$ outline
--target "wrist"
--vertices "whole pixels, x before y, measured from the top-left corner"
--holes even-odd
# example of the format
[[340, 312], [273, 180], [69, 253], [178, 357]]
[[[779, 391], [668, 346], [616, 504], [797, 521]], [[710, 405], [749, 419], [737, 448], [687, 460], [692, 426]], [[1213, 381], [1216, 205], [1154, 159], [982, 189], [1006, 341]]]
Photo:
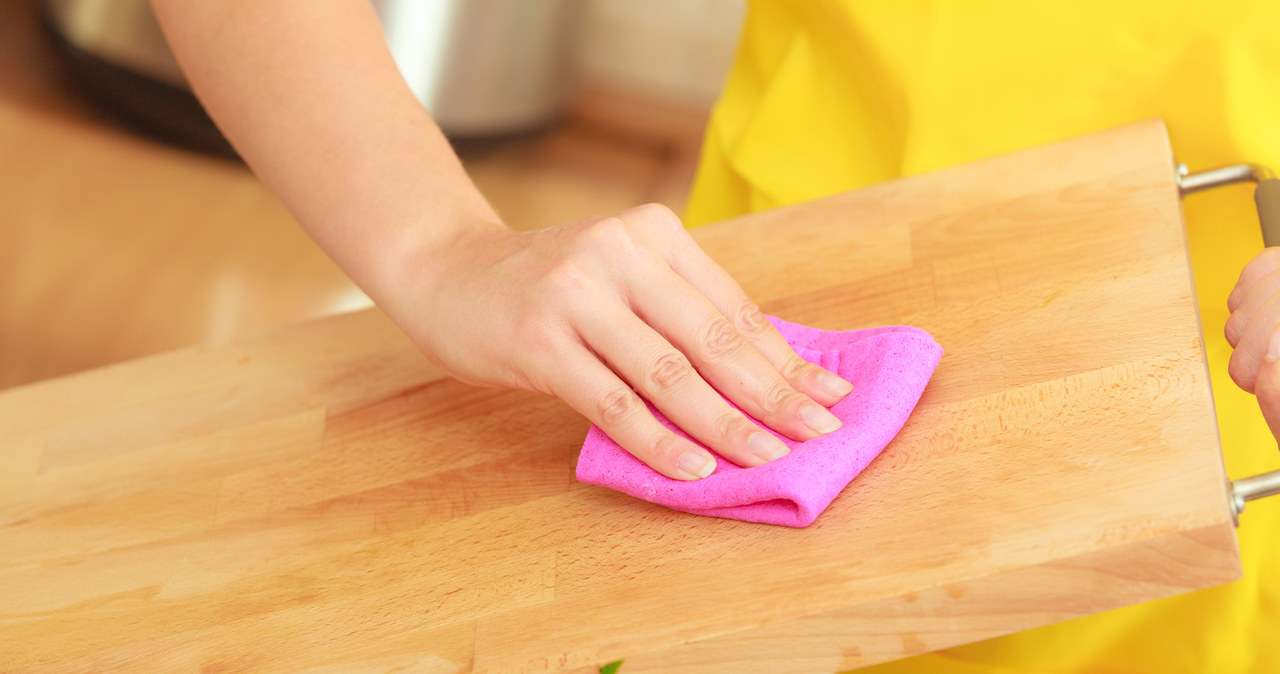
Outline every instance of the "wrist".
[[491, 209], [477, 209], [464, 214], [460, 213], [444, 218], [435, 217], [430, 221], [420, 220], [397, 230], [393, 236], [385, 237], [378, 242], [372, 273], [366, 289], [375, 302], [403, 326], [402, 317], [413, 311], [408, 305], [421, 306], [421, 301], [430, 296], [435, 288], [460, 272], [467, 263], [460, 260], [467, 250], [476, 250], [476, 242], [512, 233]]

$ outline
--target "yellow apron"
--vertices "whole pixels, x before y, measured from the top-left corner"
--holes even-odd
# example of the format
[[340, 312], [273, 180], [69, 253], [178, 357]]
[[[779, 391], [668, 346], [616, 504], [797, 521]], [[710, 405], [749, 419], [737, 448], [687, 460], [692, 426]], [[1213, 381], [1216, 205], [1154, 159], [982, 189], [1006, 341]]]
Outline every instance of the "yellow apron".
[[[698, 174], [685, 218], [692, 225], [796, 202], [1157, 116], [1167, 121], [1177, 157], [1194, 169], [1247, 160], [1280, 168], [1280, 2], [1082, 1], [1073, 2], [752, 0], [734, 68], [711, 117]], [[872, 672], [1280, 672], [1280, 502], [1251, 503], [1239, 531], [1245, 579], [1230, 585], [1115, 611], [872, 668]], [[1248, 186], [1192, 195], [1184, 203], [1216, 405], [1229, 475], [1236, 477], [1280, 468], [1280, 456], [1252, 397], [1236, 389], [1226, 372], [1230, 350], [1222, 335], [1226, 297], [1242, 266], [1262, 247]]]

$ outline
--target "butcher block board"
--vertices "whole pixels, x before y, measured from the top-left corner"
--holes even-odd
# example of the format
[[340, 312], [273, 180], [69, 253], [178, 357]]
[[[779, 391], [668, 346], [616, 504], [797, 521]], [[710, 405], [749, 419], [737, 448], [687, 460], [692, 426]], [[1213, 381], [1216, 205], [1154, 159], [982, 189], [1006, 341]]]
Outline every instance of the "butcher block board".
[[586, 671], [625, 658], [622, 672], [836, 672], [1232, 581], [1240, 573], [1167, 132], [1151, 121], [698, 229], [693, 235], [771, 315], [832, 330], [905, 323], [928, 330], [946, 350], [940, 366], [903, 432], [809, 529], [793, 529], [682, 514], [574, 480], [575, 459], [589, 424], [558, 400], [523, 392], [472, 388], [442, 376], [379, 312], [350, 313], [223, 346], [187, 349], [0, 393], [0, 671], [306, 671], [517, 672]]

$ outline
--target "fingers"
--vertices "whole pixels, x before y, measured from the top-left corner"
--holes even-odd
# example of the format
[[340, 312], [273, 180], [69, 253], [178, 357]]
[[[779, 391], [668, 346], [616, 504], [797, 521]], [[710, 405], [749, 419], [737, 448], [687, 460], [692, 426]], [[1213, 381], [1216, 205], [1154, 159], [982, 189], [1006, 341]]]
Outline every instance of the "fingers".
[[1255, 394], [1264, 417], [1273, 435], [1280, 438], [1280, 248], [1269, 248], [1258, 255], [1246, 265], [1228, 299], [1228, 306], [1231, 314], [1224, 327], [1225, 336], [1234, 349], [1228, 367], [1229, 375], [1241, 388]]
[[709, 452], [660, 424], [633, 390], [582, 345], [576, 344], [562, 349], [547, 366], [552, 371], [547, 378], [559, 383], [551, 385], [552, 392], [592, 421], [628, 452], [667, 477], [682, 480], [696, 480], [710, 475], [716, 468], [715, 459]]
[[730, 275], [701, 249], [682, 227], [664, 232], [670, 237], [665, 251], [667, 261], [675, 272], [705, 297], [730, 323], [735, 330], [796, 390], [825, 406], [831, 406], [846, 396], [852, 389], [852, 385], [837, 375], [804, 360], [790, 347], [782, 336]]
[[[788, 437], [805, 441], [839, 428], [841, 422], [822, 405], [835, 403], [852, 389], [846, 381], [800, 359], [731, 278], [696, 246], [670, 210], [651, 206], [565, 228], [542, 240], [555, 251], [546, 265], [537, 268], [532, 291], [543, 311], [563, 319], [564, 341], [576, 342], [539, 366], [539, 390], [551, 391], [587, 416], [629, 452], [663, 474], [678, 479], [697, 479], [714, 472], [715, 460], [698, 441], [740, 466], [755, 466], [784, 455], [788, 448], [772, 433], [754, 424], [747, 413]], [[663, 427], [643, 403], [643, 396], [695, 441]], [[674, 267], [673, 259], [680, 262], [694, 282]], [[525, 264], [534, 255], [510, 264]]]
[[1255, 314], [1235, 347], [1228, 364], [1228, 373], [1236, 384], [1248, 392], [1254, 392], [1256, 376], [1272, 340], [1273, 334], [1280, 325], [1280, 296], [1271, 296]]
[[1253, 286], [1236, 301], [1234, 308], [1224, 327], [1224, 333], [1229, 344], [1234, 348], [1238, 345], [1255, 316], [1269, 300], [1280, 292], [1280, 269], [1276, 269], [1256, 281]]
[[824, 407], [795, 389], [773, 365], [746, 340], [708, 299], [671, 270], [652, 273], [650, 280], [634, 288], [632, 302], [639, 315], [689, 358], [703, 378], [745, 411], [777, 431], [795, 440], [808, 440], [838, 429], [842, 423]]
[[1229, 311], [1233, 312], [1237, 309], [1254, 286], [1263, 278], [1280, 267], [1280, 247], [1272, 247], [1264, 250], [1247, 263], [1242, 271], [1237, 283], [1229, 295], [1227, 302]]
[[[1255, 393], [1265, 420], [1274, 436], [1280, 439], [1280, 359], [1280, 343], [1277, 343], [1274, 347], [1270, 347], [1257, 373], [1255, 388]], [[1272, 341], [1280, 341], [1280, 335], [1273, 335]]]
[[[785, 455], [789, 449], [774, 436], [756, 425], [728, 404], [699, 374], [684, 354], [638, 317], [618, 297], [608, 301], [601, 297], [574, 325], [587, 345], [598, 354], [620, 375], [673, 422], [691, 436], [737, 464], [747, 467], [756, 466]], [[665, 307], [672, 315], [689, 311], [678, 298], [672, 298]]]
[[1280, 246], [1264, 250], [1246, 265], [1228, 299], [1228, 306], [1232, 313], [1224, 327], [1224, 333], [1233, 350], [1228, 366], [1228, 373], [1238, 386], [1249, 392], [1255, 392], [1257, 379], [1280, 322]]

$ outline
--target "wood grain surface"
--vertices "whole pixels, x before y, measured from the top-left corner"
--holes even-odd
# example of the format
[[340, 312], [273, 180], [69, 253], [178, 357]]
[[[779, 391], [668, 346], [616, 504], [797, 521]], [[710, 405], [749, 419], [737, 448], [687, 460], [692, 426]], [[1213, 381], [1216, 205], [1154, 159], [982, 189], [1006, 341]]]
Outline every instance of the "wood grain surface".
[[587, 671], [625, 657], [622, 672], [831, 672], [919, 653], [1230, 581], [1240, 574], [1167, 137], [1162, 123], [1152, 121], [699, 229], [694, 235], [771, 314], [834, 330], [903, 322], [931, 331], [947, 354], [904, 431], [810, 528], [801, 530], [685, 515], [573, 480], [574, 462], [588, 423], [557, 400], [526, 393], [472, 388], [442, 377], [381, 314], [366, 312], [319, 320], [246, 341], [169, 353], [0, 393], [0, 671], [516, 672]]

